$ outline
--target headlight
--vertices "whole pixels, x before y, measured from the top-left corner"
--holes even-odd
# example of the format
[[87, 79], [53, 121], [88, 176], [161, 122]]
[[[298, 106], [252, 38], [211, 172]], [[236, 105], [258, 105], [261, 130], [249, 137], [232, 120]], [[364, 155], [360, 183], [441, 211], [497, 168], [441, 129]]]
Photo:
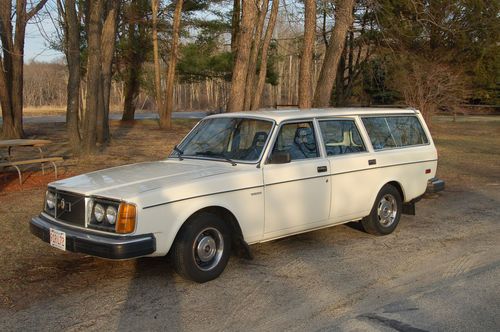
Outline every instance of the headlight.
[[104, 207], [100, 204], [95, 204], [94, 211], [94, 217], [95, 217], [97, 222], [102, 222], [104, 218], [105, 212]]
[[53, 192], [47, 191], [46, 196], [46, 207], [50, 210], [54, 209], [56, 204], [56, 198]]
[[87, 207], [90, 211], [90, 215], [88, 219], [88, 227], [103, 231], [112, 232], [120, 234], [129, 234], [135, 231], [136, 221], [136, 206], [133, 204], [122, 202], [114, 201], [102, 198], [90, 198]]
[[109, 224], [114, 225], [116, 221], [117, 216], [117, 212], [116, 208], [112, 206], [108, 206], [106, 210], [106, 218]]

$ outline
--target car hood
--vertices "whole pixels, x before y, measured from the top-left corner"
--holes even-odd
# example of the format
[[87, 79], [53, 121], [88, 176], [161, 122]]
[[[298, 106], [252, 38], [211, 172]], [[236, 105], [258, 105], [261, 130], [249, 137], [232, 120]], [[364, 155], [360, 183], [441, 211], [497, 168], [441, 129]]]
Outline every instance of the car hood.
[[163, 161], [141, 163], [128, 165], [106, 169], [84, 174], [51, 183], [49, 186], [60, 190], [78, 193], [86, 195], [93, 195], [119, 199], [126, 199], [145, 192], [167, 187], [172, 188], [179, 184], [196, 181], [197, 179], [209, 177], [235, 171], [230, 164], [217, 162], [207, 163], [186, 160], [180, 161], [169, 160]]

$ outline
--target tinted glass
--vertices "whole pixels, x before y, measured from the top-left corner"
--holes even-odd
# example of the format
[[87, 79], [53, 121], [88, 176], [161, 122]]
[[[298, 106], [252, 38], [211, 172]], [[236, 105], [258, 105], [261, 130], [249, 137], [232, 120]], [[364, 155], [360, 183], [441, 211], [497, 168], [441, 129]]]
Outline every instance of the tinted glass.
[[409, 146], [423, 144], [427, 144], [428, 140], [422, 127], [417, 117], [411, 116], [399, 116], [397, 117], [391, 117], [387, 118], [388, 123], [394, 138], [398, 146]]
[[[183, 157], [195, 157], [221, 159], [228, 158], [233, 160], [248, 161], [257, 161], [260, 157], [273, 124], [269, 121], [245, 118], [233, 118], [223, 117], [203, 120], [185, 139], [179, 147], [183, 152]], [[178, 152], [173, 151], [172, 155], [177, 156]]]
[[428, 144], [428, 140], [422, 127], [417, 117], [413, 116], [395, 116], [391, 117], [367, 117], [362, 119], [373, 146], [375, 150], [424, 144]]
[[320, 121], [320, 127], [326, 151], [328, 156], [336, 155], [366, 151], [362, 140], [354, 121], [350, 120], [327, 120], [323, 121]]
[[289, 152], [292, 160], [298, 160], [310, 158], [315, 158], [319, 156], [312, 122], [304, 122], [300, 123], [296, 123], [286, 124], [282, 126], [279, 133], [274, 147], [272, 152]]
[[397, 147], [396, 143], [393, 137], [389, 126], [386, 118], [378, 117], [372, 117], [368, 118], [363, 118], [363, 122], [370, 138], [373, 148], [376, 150], [387, 148], [392, 148]]

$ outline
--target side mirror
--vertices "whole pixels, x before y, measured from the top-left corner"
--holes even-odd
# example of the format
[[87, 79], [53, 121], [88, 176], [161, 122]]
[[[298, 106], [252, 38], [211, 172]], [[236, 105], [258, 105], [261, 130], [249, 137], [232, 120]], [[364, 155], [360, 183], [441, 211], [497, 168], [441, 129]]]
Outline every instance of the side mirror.
[[281, 164], [290, 163], [291, 161], [291, 157], [289, 152], [287, 151], [276, 151], [272, 153], [270, 158], [269, 160], [269, 164]]

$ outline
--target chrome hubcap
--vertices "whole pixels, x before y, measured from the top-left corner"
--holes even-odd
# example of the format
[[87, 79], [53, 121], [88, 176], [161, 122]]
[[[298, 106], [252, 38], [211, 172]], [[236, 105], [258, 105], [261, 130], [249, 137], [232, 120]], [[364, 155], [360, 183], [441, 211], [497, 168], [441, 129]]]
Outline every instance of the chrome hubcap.
[[197, 254], [199, 258], [202, 262], [206, 262], [210, 260], [215, 256], [217, 248], [216, 247], [215, 240], [210, 236], [204, 236], [199, 242], [197, 248]]
[[394, 222], [396, 218], [397, 212], [397, 205], [396, 200], [391, 194], [387, 194], [383, 196], [378, 205], [378, 209], [377, 209], [379, 221], [382, 226], [387, 227], [391, 226]]
[[209, 227], [203, 230], [196, 236], [193, 246], [193, 254], [195, 262], [198, 268], [204, 271], [208, 271], [214, 268], [220, 261], [222, 257], [224, 245], [223, 237], [221, 233], [217, 229]]

